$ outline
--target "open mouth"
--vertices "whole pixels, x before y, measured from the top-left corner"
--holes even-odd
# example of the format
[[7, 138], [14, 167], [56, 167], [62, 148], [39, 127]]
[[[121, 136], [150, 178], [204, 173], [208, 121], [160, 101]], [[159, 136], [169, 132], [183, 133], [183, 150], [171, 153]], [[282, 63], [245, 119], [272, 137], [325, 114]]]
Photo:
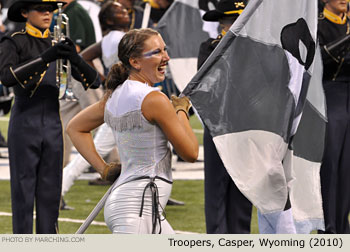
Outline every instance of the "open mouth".
[[165, 73], [166, 68], [168, 64], [167, 62], [162, 64], [158, 67], [158, 71], [163, 74]]

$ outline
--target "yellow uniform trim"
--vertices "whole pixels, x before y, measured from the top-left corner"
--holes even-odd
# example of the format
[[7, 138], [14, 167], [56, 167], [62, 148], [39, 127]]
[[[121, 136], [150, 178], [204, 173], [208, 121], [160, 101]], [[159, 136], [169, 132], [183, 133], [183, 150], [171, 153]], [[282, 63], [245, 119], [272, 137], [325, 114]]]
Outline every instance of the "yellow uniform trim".
[[130, 29], [134, 29], [135, 21], [135, 11], [131, 9], [130, 8], [129, 13], [132, 13], [131, 17], [132, 15], [130, 26], [129, 30]]
[[26, 32], [30, 35], [37, 38], [48, 38], [50, 34], [50, 33], [49, 29], [46, 29], [43, 34], [40, 30], [33, 26], [28, 23], [26, 23]]
[[239, 7], [245, 8], [245, 6], [244, 2], [238, 2], [234, 3], [236, 8], [240, 8]]
[[228, 15], [233, 14], [239, 14], [239, 15], [243, 12], [243, 8], [242, 10], [237, 10], [224, 12], [224, 14]]
[[13, 37], [18, 34], [24, 34], [27, 32], [25, 30], [21, 30], [23, 31], [15, 32], [12, 34], [11, 33], [11, 37]]
[[17, 81], [21, 86], [21, 87], [25, 89], [25, 87], [23, 83], [21, 83], [21, 82], [16, 75], [13, 70], [11, 66], [10, 69], [10, 70], [12, 74]]
[[160, 6], [155, 2], [153, 1], [155, 0], [143, 0], [143, 2], [148, 2], [152, 8], [159, 9], [160, 9]]
[[326, 18], [332, 22], [338, 24], [345, 24], [347, 20], [347, 16], [344, 14], [343, 18], [342, 18], [328, 10], [329, 9], [324, 8], [323, 14], [325, 18]]
[[46, 73], [46, 71], [44, 71], [41, 75], [41, 77], [38, 82], [37, 82], [35, 87], [31, 92], [30, 97], [32, 97], [39, 86], [44, 77]]

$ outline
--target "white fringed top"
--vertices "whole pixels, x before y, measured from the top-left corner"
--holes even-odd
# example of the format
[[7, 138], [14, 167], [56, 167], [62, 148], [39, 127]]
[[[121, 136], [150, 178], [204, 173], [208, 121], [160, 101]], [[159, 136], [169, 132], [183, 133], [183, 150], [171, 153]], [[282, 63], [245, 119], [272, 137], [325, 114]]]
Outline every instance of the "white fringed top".
[[146, 84], [137, 81], [127, 80], [116, 89], [106, 103], [105, 112], [105, 122], [112, 128], [120, 156], [122, 167], [121, 174], [117, 181], [116, 186], [141, 177], [147, 176], [152, 178], [157, 176], [172, 182], [171, 165], [171, 154], [167, 138], [158, 126], [147, 121], [141, 111], [141, 106], [144, 99], [149, 93], [154, 91], [159, 92], [158, 88], [151, 87]]

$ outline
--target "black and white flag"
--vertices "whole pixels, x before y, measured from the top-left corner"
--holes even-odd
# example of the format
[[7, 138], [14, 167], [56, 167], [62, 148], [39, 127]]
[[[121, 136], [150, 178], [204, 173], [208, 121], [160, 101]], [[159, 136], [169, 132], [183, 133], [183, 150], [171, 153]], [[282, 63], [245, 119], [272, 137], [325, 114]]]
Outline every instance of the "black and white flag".
[[209, 7], [214, 8], [214, 0], [209, 1], [195, 0], [175, 0], [158, 23], [156, 28], [163, 38], [168, 48], [168, 52], [171, 59], [169, 62], [169, 68], [173, 79], [178, 89], [182, 91], [197, 72], [197, 59], [201, 42], [206, 40], [210, 37], [216, 37], [218, 34], [218, 22], [206, 22], [201, 19], [205, 12], [205, 11], [200, 8], [200, 3], [202, 8]]
[[321, 83], [322, 79], [322, 63], [316, 41], [317, 27], [317, 0], [250, 0], [246, 8], [182, 93], [189, 96], [204, 123], [210, 131], [219, 154], [228, 172], [241, 192], [255, 205], [262, 214], [266, 214], [283, 211], [289, 194], [294, 218], [298, 232], [306, 233], [314, 229], [324, 229], [319, 173], [323, 151], [326, 123], [324, 97]]

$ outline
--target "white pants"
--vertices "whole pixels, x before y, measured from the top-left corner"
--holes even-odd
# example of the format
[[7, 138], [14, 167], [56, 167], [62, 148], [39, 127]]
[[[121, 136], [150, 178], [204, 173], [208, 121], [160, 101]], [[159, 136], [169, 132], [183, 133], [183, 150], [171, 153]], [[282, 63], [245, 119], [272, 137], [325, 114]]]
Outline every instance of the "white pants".
[[[69, 190], [72, 185], [73, 185], [75, 180], [86, 170], [91, 166], [80, 154], [77, 154], [73, 160], [63, 169], [62, 190], [62, 196], [64, 196]], [[94, 138], [94, 143], [97, 151], [102, 157], [106, 157], [113, 149], [116, 145], [113, 133], [110, 127], [104, 122], [98, 129]]]
[[[150, 188], [147, 188], [144, 198], [144, 205], [141, 218], [140, 216], [140, 212], [143, 193], [146, 186], [150, 181], [150, 179], [142, 179], [128, 182], [119, 186], [113, 190], [107, 199], [104, 208], [104, 216], [106, 224], [113, 233], [124, 234], [152, 234], [152, 194]], [[160, 206], [158, 208], [160, 216], [161, 215], [170, 195], [172, 186], [173, 185], [161, 180], [157, 179], [155, 181], [157, 186], [159, 195], [159, 202]], [[161, 234], [174, 234], [175, 232], [167, 221], [161, 216]], [[160, 230], [159, 224], [157, 221], [156, 233], [158, 234]]]
[[292, 214], [292, 210], [288, 208], [288, 210], [276, 212], [275, 213], [263, 214], [262, 215], [260, 211], [258, 211], [258, 219], [259, 233], [262, 234], [295, 234], [296, 230]]

